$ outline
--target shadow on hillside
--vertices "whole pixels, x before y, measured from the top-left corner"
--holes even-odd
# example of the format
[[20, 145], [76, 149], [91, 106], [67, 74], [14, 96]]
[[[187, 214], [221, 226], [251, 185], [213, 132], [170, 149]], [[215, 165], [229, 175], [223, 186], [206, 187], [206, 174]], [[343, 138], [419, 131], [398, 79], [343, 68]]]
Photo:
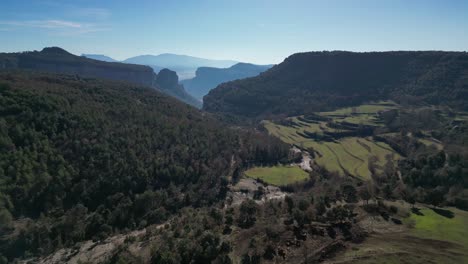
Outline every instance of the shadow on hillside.
[[412, 209], [411, 207], [411, 212], [414, 214], [421, 216], [425, 216], [424, 215], [420, 210], [419, 208], [413, 207]]
[[438, 214], [447, 218], [452, 218], [454, 217], [454, 213], [452, 211], [444, 209], [432, 208], [433, 211]]

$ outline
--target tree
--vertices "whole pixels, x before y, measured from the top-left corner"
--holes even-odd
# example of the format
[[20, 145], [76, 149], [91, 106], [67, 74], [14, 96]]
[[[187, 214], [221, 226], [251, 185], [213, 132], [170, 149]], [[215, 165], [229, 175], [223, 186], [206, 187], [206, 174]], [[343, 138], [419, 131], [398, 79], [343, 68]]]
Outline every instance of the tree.
[[12, 225], [12, 221], [13, 219], [11, 213], [6, 209], [0, 209], [0, 231], [3, 231], [10, 228]]
[[244, 228], [248, 228], [254, 225], [256, 220], [257, 205], [253, 200], [249, 199], [244, 201], [243, 201], [239, 209], [239, 215], [237, 220], [238, 226]]
[[289, 213], [291, 213], [293, 208], [294, 208], [294, 201], [291, 197], [287, 195], [284, 200], [285, 201], [287, 205], [287, 209]]
[[445, 200], [444, 197], [445, 192], [443, 187], [442, 186], [438, 186], [438, 187], [428, 192], [426, 199], [427, 202], [435, 207], [437, 207], [441, 205], [444, 201]]
[[349, 184], [344, 186], [343, 186], [342, 190], [345, 201], [349, 203], [353, 203], [357, 202], [357, 192], [354, 186]]
[[372, 198], [367, 186], [364, 186], [360, 188], [358, 192], [359, 196], [362, 200], [366, 201], [366, 204], [368, 204], [368, 201]]

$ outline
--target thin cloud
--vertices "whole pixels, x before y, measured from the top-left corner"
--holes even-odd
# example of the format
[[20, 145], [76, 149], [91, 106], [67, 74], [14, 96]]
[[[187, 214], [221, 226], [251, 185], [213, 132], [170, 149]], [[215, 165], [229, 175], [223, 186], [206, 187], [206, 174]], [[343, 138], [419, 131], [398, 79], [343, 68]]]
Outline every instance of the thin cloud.
[[12, 26], [23, 27], [46, 28], [80, 28], [84, 27], [84, 24], [81, 24], [76, 22], [60, 20], [30, 20], [28, 21], [0, 21], [0, 25]]
[[55, 30], [60, 31], [65, 31], [71, 34], [84, 34], [93, 32], [102, 31], [108, 30], [108, 28], [98, 26], [94, 24], [90, 23], [84, 23], [72, 21], [62, 20], [57, 20], [51, 19], [49, 20], [39, 20], [17, 21], [0, 21], [0, 25], [7, 26], [11, 29], [18, 28], [38, 28]]

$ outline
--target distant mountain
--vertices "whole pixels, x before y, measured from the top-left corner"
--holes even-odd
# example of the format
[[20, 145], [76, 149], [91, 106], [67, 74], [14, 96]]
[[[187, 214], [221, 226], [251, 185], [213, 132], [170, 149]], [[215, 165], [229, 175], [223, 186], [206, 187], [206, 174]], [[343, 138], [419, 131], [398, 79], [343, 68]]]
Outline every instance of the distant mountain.
[[229, 81], [251, 77], [255, 76], [267, 70], [274, 65], [258, 65], [246, 63], [238, 63], [228, 68], [201, 67], [196, 70], [196, 75], [193, 79], [189, 79], [181, 81], [184, 86], [189, 94], [193, 95], [196, 99], [202, 100], [205, 95], [212, 89], [222, 83]]
[[312, 52], [295, 54], [289, 57], [285, 61], [256, 77], [225, 83], [210, 91], [208, 95], [204, 97], [204, 109], [211, 112], [218, 112], [250, 117], [257, 117], [261, 118], [272, 115], [298, 115], [340, 107], [357, 105], [363, 102], [374, 100], [391, 99], [401, 103], [413, 104], [417, 103], [444, 104], [460, 109], [468, 110], [468, 52], [438, 52], [434, 51], [416, 52], [374, 52], [360, 53], [336, 51], [334, 52]]
[[118, 61], [110, 57], [100, 54], [82, 54], [82, 56], [88, 58], [101, 61], [110, 62], [118, 62]]
[[[106, 79], [131, 82], [162, 90], [171, 95], [189, 104], [200, 107], [200, 103], [189, 95], [180, 91], [183, 87], [160, 87], [156, 84], [157, 76], [151, 67], [141, 65], [101, 61], [74, 55], [58, 47], [45, 48], [41, 51], [14, 53], [0, 53], [0, 69], [23, 69], [47, 72], [74, 74], [86, 77], [102, 78]], [[178, 89], [170, 93], [170, 88]]]
[[124, 62], [129, 63], [141, 64], [150, 65], [155, 65], [167, 67], [171, 67], [175, 66], [177, 67], [196, 68], [204, 66], [213, 67], [228, 67], [233, 65], [238, 62], [231, 60], [214, 60], [195, 57], [185, 55], [181, 55], [173, 54], [165, 53], [167, 54], [153, 55], [143, 55], [130, 58], [125, 60]]
[[153, 67], [156, 71], [161, 68], [168, 68], [177, 72], [181, 79], [186, 79], [194, 77], [196, 69], [200, 67], [211, 67], [224, 68], [229, 67], [239, 62], [230, 60], [214, 60], [195, 57], [185, 55], [181, 55], [173, 54], [165, 53], [167, 54], [153, 55], [142, 55], [130, 58], [123, 61], [123, 62], [128, 63], [146, 65]]
[[155, 82], [162, 91], [177, 98], [183, 98], [183, 102], [184, 101], [199, 108], [201, 107], [201, 101], [197, 100], [187, 93], [183, 85], [179, 84], [179, 80], [178, 76], [176, 72], [168, 69], [162, 69], [158, 74]]

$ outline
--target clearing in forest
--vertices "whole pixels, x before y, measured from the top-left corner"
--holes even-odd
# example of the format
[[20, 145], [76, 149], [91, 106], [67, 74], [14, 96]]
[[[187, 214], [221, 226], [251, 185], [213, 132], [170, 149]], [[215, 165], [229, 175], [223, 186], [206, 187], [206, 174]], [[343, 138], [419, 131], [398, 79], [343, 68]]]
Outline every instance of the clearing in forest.
[[266, 183], [277, 186], [283, 186], [294, 183], [306, 180], [309, 178], [309, 174], [297, 166], [274, 166], [272, 167], [255, 167], [248, 170], [244, 173], [247, 177], [255, 179], [259, 179]]
[[329, 260], [324, 261], [327, 264], [357, 264], [386, 263], [412, 263], [416, 264], [435, 263], [468, 263], [468, 230], [466, 227], [468, 224], [468, 212], [453, 208], [439, 208], [435, 209], [424, 207], [412, 212], [408, 206], [402, 210], [409, 211], [409, 216], [403, 219], [402, 231], [389, 230], [385, 230], [385, 224], [380, 223], [386, 220], [375, 218], [376, 226], [383, 226], [378, 232], [374, 232], [362, 243], [353, 247], [353, 250], [346, 251]]

